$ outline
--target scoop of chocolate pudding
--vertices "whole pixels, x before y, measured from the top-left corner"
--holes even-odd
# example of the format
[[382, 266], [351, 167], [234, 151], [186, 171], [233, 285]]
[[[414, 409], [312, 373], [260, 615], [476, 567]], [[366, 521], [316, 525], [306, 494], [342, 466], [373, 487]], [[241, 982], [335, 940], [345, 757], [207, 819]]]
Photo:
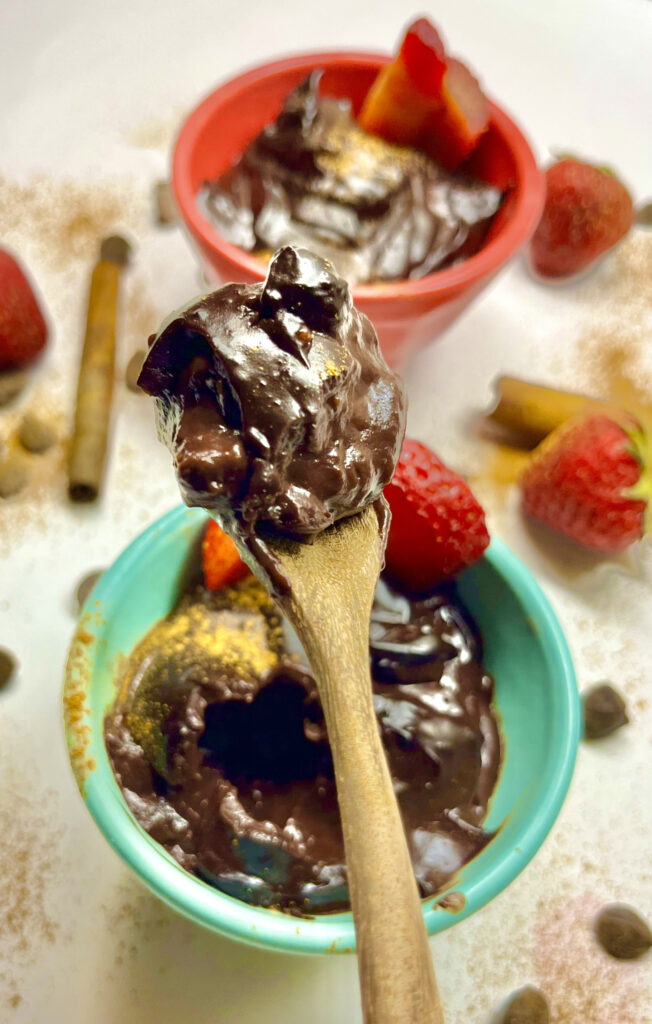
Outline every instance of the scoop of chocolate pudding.
[[[287, 648], [278, 611], [257, 581], [251, 578], [231, 589], [210, 592], [200, 587], [186, 594], [171, 615], [153, 628], [131, 655], [119, 700], [105, 722], [105, 739], [113, 768], [128, 805], [143, 828], [189, 870], [226, 893], [253, 903], [307, 915], [348, 907], [347, 875], [332, 760], [323, 714], [314, 679]], [[416, 602], [380, 582], [372, 614], [370, 646], [375, 712], [406, 832], [416, 878], [423, 897], [438, 892], [492, 837], [482, 826], [499, 769], [501, 748], [492, 702], [493, 680], [483, 667], [481, 645], [472, 622], [450, 586]]]
[[361, 130], [352, 116], [350, 101], [318, 96], [320, 74], [317, 70], [289, 95], [277, 119], [262, 130], [230, 170], [202, 188], [197, 201], [224, 237], [244, 249], [265, 255], [288, 243], [303, 245], [330, 260], [350, 284], [418, 278], [471, 255], [483, 246], [490, 223], [503, 199], [500, 190], [461, 173], [450, 174], [422, 152], [390, 144]]
[[371, 322], [353, 307], [348, 286], [325, 261], [304, 250], [286, 247], [274, 255], [265, 284], [230, 284], [192, 303], [169, 320], [154, 338], [139, 379], [140, 387], [157, 398], [158, 430], [172, 451], [183, 496], [188, 504], [207, 507], [243, 540], [267, 529], [294, 538], [308, 537], [378, 500], [394, 471], [404, 431], [406, 398], [400, 379], [385, 365]]

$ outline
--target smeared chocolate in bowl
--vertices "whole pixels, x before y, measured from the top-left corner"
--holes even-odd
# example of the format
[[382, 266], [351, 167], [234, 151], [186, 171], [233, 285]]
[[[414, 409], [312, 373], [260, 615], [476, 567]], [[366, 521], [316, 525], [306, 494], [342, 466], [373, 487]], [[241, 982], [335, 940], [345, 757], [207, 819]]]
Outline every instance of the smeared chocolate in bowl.
[[[348, 908], [345, 860], [332, 763], [321, 706], [312, 674], [289, 652], [276, 606], [252, 577], [234, 588], [210, 593], [200, 586], [187, 593], [169, 617], [154, 627], [133, 652], [118, 702], [104, 723], [107, 749], [124, 797], [139, 823], [186, 868], [222, 891], [249, 902], [305, 915]], [[375, 707], [422, 897], [437, 893], [492, 837], [482, 826], [499, 770], [502, 745], [492, 707], [493, 679], [482, 667], [481, 645], [474, 626], [451, 586], [417, 602], [380, 583], [372, 612], [370, 647]]]
[[279, 116], [252, 141], [235, 165], [219, 178], [205, 184], [198, 196], [199, 205], [224, 238], [245, 250], [264, 256], [289, 243], [303, 245], [331, 261], [350, 284], [419, 278], [476, 253], [484, 243], [490, 223], [503, 198], [498, 188], [460, 174], [450, 174], [421, 152], [388, 143], [363, 131], [353, 119], [350, 101], [318, 95], [320, 72], [315, 71], [289, 95]]

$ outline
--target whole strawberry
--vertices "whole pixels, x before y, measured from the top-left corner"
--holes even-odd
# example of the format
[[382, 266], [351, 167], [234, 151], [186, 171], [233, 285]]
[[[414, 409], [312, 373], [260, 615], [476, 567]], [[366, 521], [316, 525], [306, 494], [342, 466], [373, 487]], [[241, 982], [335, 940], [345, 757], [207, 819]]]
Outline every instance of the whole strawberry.
[[0, 248], [0, 370], [19, 367], [33, 360], [44, 347], [47, 339], [47, 327], [29, 282], [24, 273], [12, 255]]
[[533, 269], [542, 276], [552, 278], [570, 277], [587, 268], [617, 243], [630, 230], [633, 219], [633, 207], [632, 198], [623, 184], [608, 170], [569, 158], [557, 162], [546, 170], [546, 199], [543, 213], [530, 245], [530, 256]]
[[425, 592], [453, 576], [480, 557], [490, 542], [483, 511], [464, 480], [444, 465], [432, 451], [417, 441], [405, 439], [394, 477], [383, 493], [389, 502], [392, 516], [386, 553], [386, 568], [390, 575], [413, 592]]
[[647, 472], [646, 439], [639, 425], [633, 420], [623, 420], [623, 425], [607, 414], [594, 413], [574, 419], [556, 429], [535, 451], [521, 478], [522, 503], [525, 513], [587, 548], [602, 552], [620, 552], [642, 537], [646, 529], [646, 517], [649, 513], [650, 478]]

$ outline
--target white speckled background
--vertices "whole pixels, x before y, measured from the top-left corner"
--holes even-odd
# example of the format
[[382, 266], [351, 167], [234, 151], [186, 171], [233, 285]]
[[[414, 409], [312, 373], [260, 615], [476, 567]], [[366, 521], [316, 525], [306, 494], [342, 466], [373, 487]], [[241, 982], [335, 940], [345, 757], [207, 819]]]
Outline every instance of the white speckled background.
[[[553, 549], [520, 523], [513, 489], [496, 484], [492, 447], [471, 434], [471, 417], [489, 400], [491, 379], [499, 370], [598, 391], [613, 383], [624, 393], [636, 386], [652, 403], [652, 232], [638, 231], [583, 284], [552, 291], [532, 281], [517, 261], [459, 323], [406, 369], [411, 401], [409, 430], [473, 477], [490, 513], [491, 526], [535, 570], [567, 630], [582, 686], [608, 677], [627, 694], [632, 724], [607, 741], [581, 749], [571, 794], [545, 847], [516, 882], [487, 908], [431, 942], [450, 1024], [487, 1024], [505, 994], [528, 981], [546, 988], [553, 1006], [553, 1024], [652, 1024], [652, 955], [632, 966], [609, 961], [592, 943], [590, 919], [602, 901], [626, 900], [652, 918], [652, 670], [651, 551], [605, 566], [560, 547]], [[230, 1024], [360, 1022], [353, 958], [298, 959], [248, 950], [201, 931], [166, 909], [135, 882], [98, 833], [76, 792], [64, 750], [60, 709], [61, 673], [73, 624], [71, 595], [84, 572], [107, 565], [139, 530], [178, 500], [167, 455], [155, 442], [150, 404], [117, 384], [112, 453], [104, 497], [95, 509], [68, 506], [57, 452], [44, 458], [38, 489], [0, 507], [0, 642], [18, 654], [21, 673], [0, 699], [0, 1021], [18, 1024]], [[201, 289], [198, 269], [180, 230], [153, 227], [150, 187], [167, 173], [169, 144], [181, 113], [220, 79], [246, 64], [289, 51], [334, 47], [389, 48], [410, 11], [388, 1], [266, 4], [249, 0], [119, 0], [4, 3], [0, 7], [0, 242], [19, 251], [39, 284], [53, 324], [53, 341], [23, 406], [49, 410], [62, 436], [68, 431], [88, 276], [99, 235], [120, 228], [134, 239], [138, 253], [127, 285], [120, 369], [164, 314]], [[556, 148], [616, 163], [639, 199], [652, 197], [652, 2], [641, 0], [443, 0], [429, 8], [452, 47], [476, 66], [491, 93], [522, 122], [542, 158]], [[16, 414], [0, 412], [0, 437], [7, 436]]]

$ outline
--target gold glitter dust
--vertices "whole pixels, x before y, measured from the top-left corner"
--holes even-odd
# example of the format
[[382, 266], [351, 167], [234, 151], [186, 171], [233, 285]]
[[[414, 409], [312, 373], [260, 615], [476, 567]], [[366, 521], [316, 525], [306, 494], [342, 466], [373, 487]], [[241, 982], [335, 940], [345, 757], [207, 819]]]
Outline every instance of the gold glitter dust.
[[335, 122], [328, 130], [323, 152], [318, 154], [318, 163], [323, 169], [344, 179], [353, 177], [358, 180], [377, 180], [380, 175], [396, 187], [408, 170], [426, 164], [427, 160], [424, 156], [409, 148], [393, 145], [375, 136], [370, 135], [347, 120]]
[[246, 701], [251, 700], [265, 674], [277, 664], [283, 641], [281, 621], [273, 603], [263, 588], [254, 577], [249, 577], [236, 586], [210, 593], [201, 588], [184, 596], [174, 611], [166, 618], [154, 626], [133, 651], [121, 685], [118, 703], [128, 706], [126, 717], [129, 730], [161, 771], [165, 771], [165, 747], [164, 724], [170, 714], [180, 683], [187, 680], [192, 685], [221, 686], [226, 694], [235, 695]]

